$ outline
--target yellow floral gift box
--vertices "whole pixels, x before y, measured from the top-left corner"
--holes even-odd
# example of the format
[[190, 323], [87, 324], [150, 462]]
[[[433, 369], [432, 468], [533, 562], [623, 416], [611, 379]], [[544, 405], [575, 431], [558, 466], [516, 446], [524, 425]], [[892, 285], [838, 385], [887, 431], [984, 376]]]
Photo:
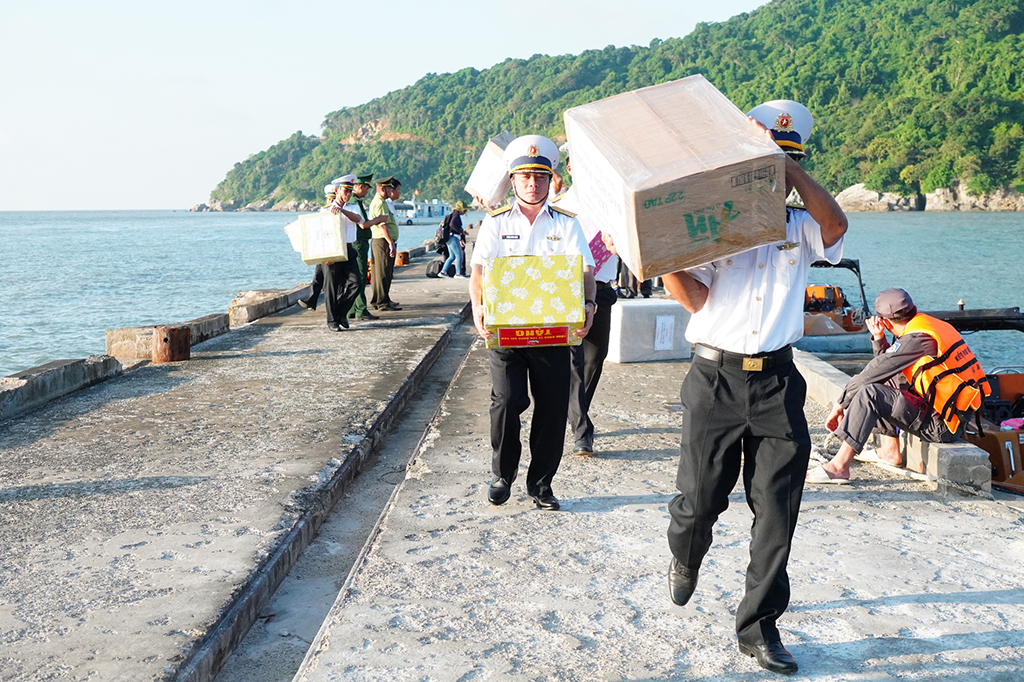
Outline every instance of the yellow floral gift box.
[[572, 333], [585, 325], [583, 273], [583, 261], [580, 255], [550, 255], [545, 256], [514, 256], [486, 259], [483, 270], [484, 326], [494, 334], [486, 343], [486, 348], [504, 348], [542, 346], [578, 346], [582, 341]]

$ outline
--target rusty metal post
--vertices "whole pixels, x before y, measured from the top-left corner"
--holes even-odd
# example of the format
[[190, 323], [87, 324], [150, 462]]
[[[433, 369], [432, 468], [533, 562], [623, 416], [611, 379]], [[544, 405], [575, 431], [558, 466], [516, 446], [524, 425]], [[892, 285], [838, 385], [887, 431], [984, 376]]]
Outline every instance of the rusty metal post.
[[156, 326], [153, 333], [153, 347], [152, 362], [156, 364], [182, 361], [190, 359], [191, 338], [191, 329], [187, 326]]
[[405, 266], [409, 264], [410, 260], [410, 255], [408, 251], [400, 251], [397, 253], [395, 265], [398, 266]]

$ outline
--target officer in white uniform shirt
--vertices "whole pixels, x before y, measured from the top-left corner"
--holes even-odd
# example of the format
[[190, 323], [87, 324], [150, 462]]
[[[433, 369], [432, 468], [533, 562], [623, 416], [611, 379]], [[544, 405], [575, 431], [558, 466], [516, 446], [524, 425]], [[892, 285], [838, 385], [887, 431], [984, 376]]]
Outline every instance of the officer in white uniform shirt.
[[[488, 491], [488, 500], [498, 506], [509, 499], [521, 457], [520, 416], [529, 406], [532, 391], [534, 407], [530, 436], [531, 459], [526, 478], [527, 493], [542, 510], [558, 510], [560, 505], [550, 486], [561, 460], [567, 417], [571, 363], [569, 347], [548, 347], [493, 349], [489, 353], [492, 387], [490, 408], [493, 480]], [[474, 247], [470, 288], [474, 322], [481, 336], [488, 339], [492, 334], [484, 328], [482, 290], [483, 267], [486, 259], [508, 256], [533, 255], [582, 255], [584, 263], [585, 327], [575, 333], [584, 338], [593, 322], [595, 286], [593, 275], [593, 259], [583, 231], [574, 215], [548, 203], [549, 184], [559, 158], [558, 149], [550, 139], [536, 135], [528, 135], [513, 140], [506, 149], [504, 158], [511, 177], [515, 199], [509, 206], [491, 212], [483, 221]]]
[[334, 183], [337, 189], [336, 197], [330, 207], [332, 213], [341, 214], [342, 226], [347, 247], [347, 260], [326, 264], [324, 268], [325, 303], [327, 307], [328, 328], [335, 332], [350, 326], [347, 317], [347, 313], [361, 289], [361, 281], [357, 268], [357, 254], [352, 245], [356, 238], [356, 231], [362, 220], [355, 207], [346, 205], [351, 198], [356, 179], [356, 175], [347, 175], [336, 179]]
[[745, 595], [736, 612], [739, 649], [768, 670], [787, 674], [797, 671], [797, 663], [783, 645], [775, 622], [788, 606], [790, 594], [787, 566], [804, 484], [811, 443], [803, 408], [807, 386], [792, 362], [791, 344], [802, 336], [804, 295], [810, 264], [817, 259], [839, 262], [848, 220], [831, 195], [803, 171], [799, 164], [812, 124], [810, 113], [796, 102], [776, 100], [749, 111], [750, 120], [766, 129], [786, 153], [786, 191], [796, 187], [807, 209], [787, 209], [786, 240], [663, 277], [666, 290], [692, 313], [685, 337], [696, 345], [695, 357], [682, 386], [683, 427], [676, 484], [679, 494], [671, 501], [668, 540], [673, 557], [669, 572], [670, 597], [678, 605], [686, 604], [695, 590], [700, 565], [712, 542], [713, 527], [742, 471], [747, 501], [754, 515]]
[[[603, 364], [608, 352], [611, 323], [611, 306], [616, 303], [617, 298], [612, 282], [616, 279], [619, 259], [616, 255], [611, 255], [602, 265], [596, 265], [595, 278], [596, 286], [595, 301], [597, 306], [593, 324], [582, 344], [571, 348], [573, 367], [570, 386], [569, 424], [574, 442], [573, 454], [580, 456], [591, 456], [594, 452], [594, 426], [588, 412], [603, 370]], [[600, 232], [580, 209], [574, 185], [551, 202], [557, 206], [576, 214], [589, 245], [595, 243], [596, 238], [604, 249]], [[559, 148], [566, 153], [566, 171], [572, 173], [568, 142]]]

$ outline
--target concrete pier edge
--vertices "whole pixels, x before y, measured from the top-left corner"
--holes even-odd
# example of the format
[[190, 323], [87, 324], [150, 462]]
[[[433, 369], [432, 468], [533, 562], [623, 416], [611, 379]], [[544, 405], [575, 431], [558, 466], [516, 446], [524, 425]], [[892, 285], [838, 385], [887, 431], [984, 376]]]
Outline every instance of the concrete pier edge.
[[[449, 326], [410, 374], [360, 442], [350, 450], [344, 461], [326, 485], [318, 491], [318, 497], [312, 511], [299, 518], [277, 548], [256, 571], [250, 581], [238, 594], [231, 605], [184, 662], [173, 678], [176, 682], [210, 682], [250, 628], [303, 551], [317, 534], [321, 526], [351, 482], [360, 472], [362, 465], [380, 444], [427, 374], [450, 343], [453, 329], [461, 325], [469, 316], [471, 307], [468, 301], [460, 312], [458, 320]], [[378, 524], [371, 537], [377, 536]]]

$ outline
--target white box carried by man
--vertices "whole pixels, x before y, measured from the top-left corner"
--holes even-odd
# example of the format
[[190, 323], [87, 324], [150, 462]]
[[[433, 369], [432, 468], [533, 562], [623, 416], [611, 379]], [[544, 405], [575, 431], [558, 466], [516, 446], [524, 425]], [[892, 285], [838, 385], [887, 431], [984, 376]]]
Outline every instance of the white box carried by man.
[[785, 153], [765, 134], [750, 123], [744, 114], [700, 74], [633, 91], [567, 110], [564, 115], [572, 162], [573, 182], [581, 209], [601, 230], [612, 234], [619, 256], [639, 279], [649, 279], [785, 239]]
[[511, 183], [506, 165], [503, 156], [505, 149], [514, 138], [509, 132], [505, 131], [489, 140], [484, 149], [466, 184], [465, 189], [472, 196], [486, 205], [491, 206], [502, 203], [511, 188]]
[[302, 254], [303, 263], [309, 265], [331, 262], [347, 261], [347, 247], [341, 222], [341, 215], [328, 212], [300, 215], [296, 221], [286, 225], [285, 230], [294, 249]]

